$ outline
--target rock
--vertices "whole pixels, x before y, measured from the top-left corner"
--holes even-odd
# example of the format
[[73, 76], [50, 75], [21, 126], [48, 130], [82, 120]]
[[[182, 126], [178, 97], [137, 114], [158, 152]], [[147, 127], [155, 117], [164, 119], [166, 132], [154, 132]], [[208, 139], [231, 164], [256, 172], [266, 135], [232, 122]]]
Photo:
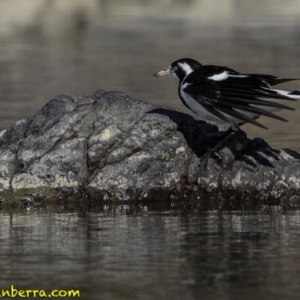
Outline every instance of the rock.
[[243, 132], [236, 136], [218, 152], [218, 159], [210, 158], [204, 163], [199, 160], [207, 151], [208, 147], [212, 147], [222, 139], [224, 133], [215, 125], [196, 119], [194, 115], [149, 104], [132, 98], [120, 92], [110, 92], [98, 91], [91, 95], [81, 95], [74, 97], [60, 95], [50, 101], [31, 118], [19, 121], [10, 128], [0, 134], [0, 199], [11, 197], [16, 192], [47, 197], [47, 193], [56, 195], [62, 192], [79, 193], [97, 199], [162, 199], [187, 196], [192, 199], [210, 199], [211, 203], [218, 199], [223, 203], [228, 202], [243, 204], [258, 203], [262, 200], [291, 202], [300, 192], [300, 155], [290, 150], [273, 150], [262, 139], [249, 140]]

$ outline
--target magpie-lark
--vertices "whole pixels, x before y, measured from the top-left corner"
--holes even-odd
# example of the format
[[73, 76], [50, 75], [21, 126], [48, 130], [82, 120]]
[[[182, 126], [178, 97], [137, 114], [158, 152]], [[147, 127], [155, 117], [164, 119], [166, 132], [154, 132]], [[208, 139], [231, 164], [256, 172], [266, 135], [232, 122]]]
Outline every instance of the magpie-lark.
[[184, 58], [174, 62], [164, 71], [159, 71], [153, 75], [159, 77], [165, 75], [170, 75], [179, 81], [178, 94], [184, 105], [205, 120], [210, 121], [214, 121], [223, 127], [230, 126], [232, 130], [239, 131], [239, 125], [246, 123], [251, 123], [262, 128], [267, 129], [268, 128], [256, 121], [262, 115], [277, 119], [285, 122], [286, 120], [272, 112], [282, 109], [295, 110], [286, 105], [287, 100], [295, 100], [300, 99], [300, 90], [289, 91], [274, 89], [273, 86], [296, 79], [292, 78], [282, 78], [270, 75], [240, 73], [230, 68], [210, 65], [203, 65], [197, 61], [189, 58]]

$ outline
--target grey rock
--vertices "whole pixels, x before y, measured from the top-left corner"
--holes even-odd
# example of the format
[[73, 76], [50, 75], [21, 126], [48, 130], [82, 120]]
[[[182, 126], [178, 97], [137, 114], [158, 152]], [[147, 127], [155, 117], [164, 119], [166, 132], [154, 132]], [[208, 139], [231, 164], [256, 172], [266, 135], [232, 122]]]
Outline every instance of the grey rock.
[[132, 98], [120, 92], [110, 92], [98, 91], [91, 95], [81, 95], [74, 97], [60, 95], [50, 101], [31, 118], [19, 121], [7, 130], [0, 133], [0, 198], [22, 191], [40, 196], [49, 193], [54, 196], [63, 191], [73, 193], [77, 192], [98, 199], [162, 199], [187, 196], [191, 199], [208, 199], [212, 202], [216, 199], [220, 199], [224, 202], [246, 203], [269, 199], [291, 202], [300, 192], [300, 155], [290, 150], [273, 150], [261, 139], [250, 140], [242, 131], [218, 152], [219, 159], [210, 158], [204, 163], [199, 160], [207, 151], [208, 147], [212, 147], [223, 138], [223, 133], [217, 126], [197, 119], [194, 115], [149, 104]]

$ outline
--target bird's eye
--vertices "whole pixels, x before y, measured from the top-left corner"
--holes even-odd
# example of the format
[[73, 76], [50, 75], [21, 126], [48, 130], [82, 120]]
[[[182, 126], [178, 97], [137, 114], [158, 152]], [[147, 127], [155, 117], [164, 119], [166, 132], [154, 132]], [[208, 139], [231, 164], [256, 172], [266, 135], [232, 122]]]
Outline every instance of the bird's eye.
[[176, 71], [178, 69], [175, 65], [175, 67], [173, 67], [173, 70]]

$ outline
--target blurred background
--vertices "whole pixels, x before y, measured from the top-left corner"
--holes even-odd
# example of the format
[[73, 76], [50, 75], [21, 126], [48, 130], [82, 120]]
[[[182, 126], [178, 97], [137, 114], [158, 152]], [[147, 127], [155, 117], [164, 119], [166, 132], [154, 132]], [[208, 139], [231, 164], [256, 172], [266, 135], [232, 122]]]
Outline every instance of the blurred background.
[[[134, 98], [169, 107], [184, 109], [177, 95], [177, 82], [169, 78], [155, 78], [151, 75], [159, 70], [164, 69], [174, 60], [184, 57], [190, 57], [198, 60], [204, 64], [213, 64], [227, 66], [242, 72], [264, 73], [285, 77], [300, 77], [300, 0], [250, 0], [87, 0], [0, 0], [0, 130], [7, 128], [16, 121], [32, 115], [45, 103], [59, 94], [74, 95], [84, 93], [91, 93], [98, 89], [123, 91]], [[248, 125], [242, 127], [250, 137], [262, 137], [272, 146], [280, 148], [289, 148], [300, 151], [300, 135], [298, 131], [298, 122], [300, 114], [300, 103], [290, 103], [299, 110], [279, 114], [289, 119], [289, 124], [264, 118], [260, 121], [271, 129], [267, 131]], [[300, 82], [293, 82], [280, 86], [287, 89], [300, 88]]]

